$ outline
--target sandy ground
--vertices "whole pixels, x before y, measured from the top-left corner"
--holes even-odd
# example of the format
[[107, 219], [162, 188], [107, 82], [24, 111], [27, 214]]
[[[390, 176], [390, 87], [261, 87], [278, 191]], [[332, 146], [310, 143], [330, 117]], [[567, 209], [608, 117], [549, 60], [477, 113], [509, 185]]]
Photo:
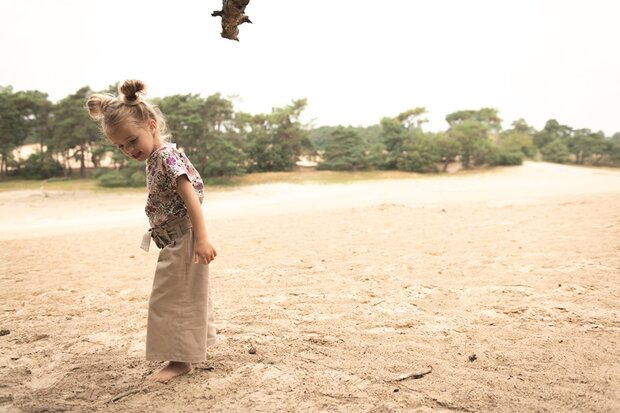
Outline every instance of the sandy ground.
[[[276, 184], [208, 194], [205, 205], [210, 235], [220, 254], [211, 267], [220, 342], [192, 374], [167, 385], [146, 383], [143, 378], [159, 365], [143, 361], [147, 302], [158, 251], [143, 253], [138, 247], [145, 225], [142, 194], [116, 194], [17, 192], [0, 194], [0, 331], [0, 407], [0, 412], [75, 412], [318, 411], [620, 412], [620, 171], [531, 163], [522, 166], [469, 175], [431, 177], [330, 186]], [[404, 375], [429, 371], [421, 378], [398, 379]]]

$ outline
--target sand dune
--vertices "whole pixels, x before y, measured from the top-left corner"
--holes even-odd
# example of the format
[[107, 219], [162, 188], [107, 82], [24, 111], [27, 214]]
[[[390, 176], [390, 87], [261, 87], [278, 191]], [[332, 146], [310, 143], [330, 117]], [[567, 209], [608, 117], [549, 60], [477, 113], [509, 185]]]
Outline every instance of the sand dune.
[[[143, 253], [138, 247], [145, 225], [142, 194], [13, 192], [0, 194], [0, 329], [8, 333], [0, 337], [0, 411], [31, 412], [56, 411], [422, 411], [583, 411], [612, 412], [620, 409], [620, 171], [534, 163], [476, 174], [355, 183], [350, 185], [261, 185], [233, 191], [208, 193], [205, 205], [211, 237], [220, 254], [211, 267], [220, 342], [193, 374], [168, 385], [145, 384], [144, 377], [158, 365], [143, 361], [147, 301], [157, 252]], [[419, 379], [396, 380], [401, 376], [429, 369], [433, 371]]]

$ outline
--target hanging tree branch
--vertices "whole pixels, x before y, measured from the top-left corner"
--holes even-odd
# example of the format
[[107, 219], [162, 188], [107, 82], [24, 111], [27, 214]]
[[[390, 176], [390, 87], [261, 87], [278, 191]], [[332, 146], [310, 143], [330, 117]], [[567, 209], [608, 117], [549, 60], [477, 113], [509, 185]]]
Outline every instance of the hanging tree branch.
[[245, 15], [244, 11], [250, 0], [223, 0], [222, 10], [217, 11], [213, 11], [212, 16], [216, 17], [218, 16], [222, 18], [221, 22], [222, 28], [221, 37], [229, 39], [239, 41], [238, 37], [239, 31], [238, 26], [244, 23], [252, 23], [247, 15]]

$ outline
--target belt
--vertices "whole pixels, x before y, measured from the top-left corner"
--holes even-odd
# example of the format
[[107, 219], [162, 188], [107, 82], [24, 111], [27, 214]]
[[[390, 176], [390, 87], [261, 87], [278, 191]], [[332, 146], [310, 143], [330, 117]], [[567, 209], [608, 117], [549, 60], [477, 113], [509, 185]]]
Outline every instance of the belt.
[[148, 251], [150, 247], [150, 240], [153, 239], [157, 247], [161, 249], [172, 243], [179, 237], [186, 233], [192, 226], [189, 216], [185, 215], [183, 216], [172, 219], [157, 227], [149, 229], [147, 233], [144, 234], [141, 246], [143, 250]]

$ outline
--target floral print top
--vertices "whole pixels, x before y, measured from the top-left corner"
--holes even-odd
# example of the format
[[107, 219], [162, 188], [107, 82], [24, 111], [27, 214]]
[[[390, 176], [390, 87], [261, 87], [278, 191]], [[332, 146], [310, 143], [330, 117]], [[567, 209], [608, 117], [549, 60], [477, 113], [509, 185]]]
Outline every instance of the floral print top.
[[204, 196], [204, 186], [200, 175], [185, 154], [179, 151], [174, 144], [164, 144], [150, 155], [146, 162], [146, 176], [148, 195], [145, 209], [151, 228], [155, 228], [172, 219], [187, 215], [187, 210], [183, 200], [177, 191], [177, 177], [186, 175], [190, 181], [201, 203]]

